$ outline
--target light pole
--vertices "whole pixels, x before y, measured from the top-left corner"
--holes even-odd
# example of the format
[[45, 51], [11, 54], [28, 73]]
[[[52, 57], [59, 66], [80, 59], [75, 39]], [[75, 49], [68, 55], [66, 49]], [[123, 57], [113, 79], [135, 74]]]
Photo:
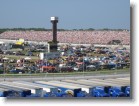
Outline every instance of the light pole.
[[5, 60], [3, 60], [3, 64], [4, 70], [4, 82], [5, 80]]
[[[42, 59], [44, 60], [45, 57], [47, 59], [45, 59], [46, 65], [47, 66], [48, 66], [48, 62], [47, 55], [44, 55], [46, 56]], [[46, 67], [47, 72], [46, 70], [45, 77], [46, 80], [48, 70]]]
[[84, 55], [83, 57], [83, 78], [84, 76]]

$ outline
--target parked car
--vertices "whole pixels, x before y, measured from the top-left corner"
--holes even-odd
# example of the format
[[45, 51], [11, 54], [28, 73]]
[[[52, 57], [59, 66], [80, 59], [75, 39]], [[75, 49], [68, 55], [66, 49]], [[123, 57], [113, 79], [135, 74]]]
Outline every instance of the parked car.
[[0, 74], [3, 74], [4, 72], [1, 68], [0, 70]]
[[0, 48], [0, 54], [3, 54], [3, 52]]
[[72, 72], [73, 70], [72, 66], [62, 66], [64, 67], [60, 67], [59, 70], [61, 72]]
[[91, 65], [94, 65], [96, 69], [97, 70], [101, 70], [102, 68], [101, 62], [98, 61], [96, 62], [91, 63]]
[[83, 65], [84, 64], [77, 66], [76, 66], [72, 68], [76, 71], [85, 71], [86, 69], [86, 65], [85, 64]]
[[11, 51], [3, 51], [3, 54], [8, 55], [12, 55], [15, 54]]
[[22, 72], [20, 73], [25, 73], [25, 71], [20, 69], [13, 69], [8, 71], [11, 73], [12, 73], [16, 74]]
[[96, 70], [96, 66], [94, 65], [88, 65], [86, 68], [86, 70], [95, 71]]
[[21, 56], [26, 55], [20, 51], [16, 52], [16, 55], [23, 55]]

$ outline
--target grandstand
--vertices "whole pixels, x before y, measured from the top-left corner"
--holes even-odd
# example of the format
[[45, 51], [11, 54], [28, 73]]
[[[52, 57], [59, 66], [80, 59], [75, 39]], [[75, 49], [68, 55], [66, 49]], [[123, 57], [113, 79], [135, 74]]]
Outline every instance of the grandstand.
[[[124, 31], [101, 31], [95, 30], [93, 31], [58, 31], [57, 34], [57, 38], [60, 44], [61, 43], [65, 43], [82, 44], [108, 44], [113, 41], [119, 41], [120, 43], [121, 44], [126, 45], [130, 45], [130, 31], [122, 30]], [[36, 31], [32, 30], [30, 31], [7, 31], [0, 34], [0, 39], [16, 40], [22, 38], [26, 40], [24, 41], [30, 41], [45, 42], [52, 41], [52, 31]]]

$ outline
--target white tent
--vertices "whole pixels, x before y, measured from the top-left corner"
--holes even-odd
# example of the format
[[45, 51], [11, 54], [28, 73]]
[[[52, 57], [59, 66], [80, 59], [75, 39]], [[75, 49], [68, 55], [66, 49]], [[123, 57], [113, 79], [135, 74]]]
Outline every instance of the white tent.
[[4, 44], [4, 42], [0, 41], [0, 44]]
[[2, 59], [7, 60], [10, 58], [5, 57]]
[[23, 59], [27, 60], [31, 60], [31, 58], [30, 57], [26, 57]]

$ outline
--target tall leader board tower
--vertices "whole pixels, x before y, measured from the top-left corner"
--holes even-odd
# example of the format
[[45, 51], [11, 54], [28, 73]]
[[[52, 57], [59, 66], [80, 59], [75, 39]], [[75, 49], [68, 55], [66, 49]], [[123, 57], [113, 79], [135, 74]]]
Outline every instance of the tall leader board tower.
[[50, 52], [57, 52], [57, 42], [58, 44], [57, 37], [57, 29], [58, 17], [51, 17], [52, 29], [53, 36], [53, 40], [48, 42], [49, 46], [48, 45], [49, 51]]

